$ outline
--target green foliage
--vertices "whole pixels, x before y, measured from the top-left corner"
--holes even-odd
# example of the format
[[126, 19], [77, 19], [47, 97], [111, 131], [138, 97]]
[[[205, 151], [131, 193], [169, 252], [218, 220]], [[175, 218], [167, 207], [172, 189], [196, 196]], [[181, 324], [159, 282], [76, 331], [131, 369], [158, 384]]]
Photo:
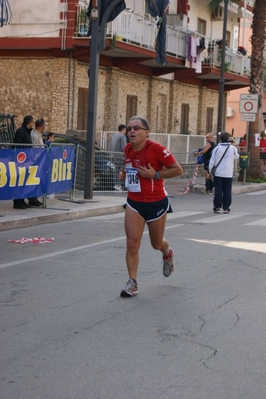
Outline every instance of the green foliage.
[[247, 176], [246, 181], [246, 182], [255, 183], [266, 183], [266, 176], [264, 175], [259, 176], [261, 177], [257, 177]]
[[[211, 13], [213, 13], [218, 6], [222, 3], [222, 0], [213, 0], [209, 1], [209, 2], [207, 6], [207, 10]], [[241, 0], [231, 0], [229, 1], [237, 4], [240, 4], [241, 2]]]

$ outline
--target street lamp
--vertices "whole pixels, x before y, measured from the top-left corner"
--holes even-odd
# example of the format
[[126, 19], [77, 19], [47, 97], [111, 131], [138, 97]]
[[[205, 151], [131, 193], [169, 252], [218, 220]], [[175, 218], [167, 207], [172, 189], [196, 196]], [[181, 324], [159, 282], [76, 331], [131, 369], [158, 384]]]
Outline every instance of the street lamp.
[[224, 0], [224, 7], [223, 28], [222, 43], [221, 56], [220, 73], [219, 86], [219, 90], [218, 111], [217, 132], [217, 144], [219, 141], [219, 135], [222, 130], [223, 111], [224, 89], [224, 81], [225, 59], [226, 37], [227, 26], [228, 10], [228, 6], [229, 0]]

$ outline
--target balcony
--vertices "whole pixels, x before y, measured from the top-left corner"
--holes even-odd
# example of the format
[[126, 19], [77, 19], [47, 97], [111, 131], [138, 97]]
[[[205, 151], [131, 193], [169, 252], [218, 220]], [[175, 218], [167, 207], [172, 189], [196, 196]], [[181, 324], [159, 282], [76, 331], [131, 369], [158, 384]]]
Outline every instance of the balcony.
[[[243, 76], [250, 76], [250, 58], [238, 51], [230, 48], [226, 47], [225, 52], [225, 61], [224, 66], [225, 72], [229, 72], [237, 74]], [[210, 66], [216, 68], [220, 68], [221, 62], [221, 48], [216, 44], [212, 45], [214, 46], [209, 46], [208, 51], [208, 56], [203, 61], [203, 65]], [[212, 41], [208, 43], [213, 43]]]
[[[154, 52], [155, 45], [155, 41], [157, 30], [154, 19], [150, 17], [144, 17], [136, 14], [131, 10], [125, 10], [113, 21], [107, 24], [106, 37], [111, 40], [111, 46], [115, 46], [117, 41], [126, 44], [140, 48], [149, 50]], [[167, 55], [184, 62], [179, 62], [179, 66], [183, 65], [186, 58], [186, 46], [187, 38], [194, 33], [183, 27], [167, 25], [166, 50]], [[250, 59], [239, 52], [230, 48], [226, 48], [225, 63], [225, 72], [245, 77], [249, 76], [250, 72]], [[221, 60], [221, 49], [215, 44], [204, 52], [204, 56], [202, 60], [202, 66], [220, 69]], [[87, 26], [88, 20], [84, 16], [80, 17], [78, 12], [77, 16], [76, 33], [76, 37], [86, 36], [87, 32]], [[200, 35], [204, 39], [206, 44], [215, 42], [210, 38]]]

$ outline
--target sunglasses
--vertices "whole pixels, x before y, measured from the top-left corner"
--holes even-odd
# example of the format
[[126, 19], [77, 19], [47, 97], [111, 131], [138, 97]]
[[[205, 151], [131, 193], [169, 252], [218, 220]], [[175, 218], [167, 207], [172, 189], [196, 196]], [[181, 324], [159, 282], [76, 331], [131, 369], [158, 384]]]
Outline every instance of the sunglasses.
[[144, 130], [148, 130], [148, 129], [141, 127], [137, 125], [133, 126], [129, 126], [126, 128], [127, 132], [131, 131], [133, 129], [135, 131], [139, 131], [140, 129]]

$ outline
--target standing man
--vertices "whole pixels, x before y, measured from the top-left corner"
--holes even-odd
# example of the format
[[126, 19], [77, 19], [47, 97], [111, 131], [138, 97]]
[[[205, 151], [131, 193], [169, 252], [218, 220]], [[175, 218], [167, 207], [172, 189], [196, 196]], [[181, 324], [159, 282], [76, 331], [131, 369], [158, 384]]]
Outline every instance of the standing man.
[[125, 181], [128, 193], [125, 216], [125, 229], [127, 240], [126, 261], [129, 278], [125, 288], [121, 292], [121, 297], [131, 297], [138, 293], [137, 274], [139, 262], [139, 250], [144, 229], [146, 222], [148, 227], [151, 244], [154, 249], [161, 251], [163, 258], [163, 275], [168, 278], [174, 270], [173, 249], [169, 247], [168, 241], [164, 238], [164, 234], [167, 212], [170, 211], [170, 203], [164, 185], [163, 178], [171, 178], [182, 174], [182, 168], [170, 152], [163, 146], [148, 139], [149, 129], [149, 125], [146, 119], [141, 116], [135, 116], [130, 119], [128, 129], [127, 127], [130, 142], [125, 149], [125, 168], [120, 171], [119, 175], [120, 181]]
[[122, 124], [121, 123], [118, 127], [118, 133], [114, 134], [114, 135], [111, 140], [110, 145], [110, 151], [117, 152], [124, 152], [124, 149], [127, 143], [126, 134], [126, 125]]
[[[22, 124], [20, 128], [18, 128], [15, 134], [14, 141], [14, 143], [25, 144], [32, 144], [31, 133], [32, 130], [34, 126], [34, 121], [32, 116], [30, 115], [26, 115], [28, 116], [25, 116]], [[13, 200], [13, 207], [16, 209], [25, 209], [29, 207], [29, 205], [23, 200], [25, 199], [15, 199], [17, 200]]]
[[[32, 130], [30, 134], [31, 134], [32, 144], [44, 147], [44, 145], [42, 137], [42, 133], [44, 132], [45, 128], [45, 122], [43, 118], [38, 118], [35, 122], [35, 128]], [[39, 201], [37, 197], [35, 197], [29, 199], [29, 205], [32, 206], [38, 207], [42, 206], [42, 202]]]
[[234, 161], [239, 158], [239, 154], [235, 146], [230, 144], [229, 140], [231, 135], [227, 132], [222, 132], [220, 135], [220, 142], [217, 147], [213, 150], [211, 158], [209, 164], [209, 170], [212, 170], [213, 166], [217, 166], [214, 178], [215, 190], [213, 203], [213, 207], [214, 213], [220, 213], [220, 208], [223, 208], [223, 213], [227, 215], [230, 211], [230, 207], [232, 200], [232, 184], [234, 165]]
[[38, 118], [35, 122], [35, 129], [32, 130], [30, 134], [31, 136], [32, 144], [36, 145], [40, 145], [43, 147], [44, 145], [42, 137], [42, 135], [45, 129], [45, 122], [43, 118]]
[[[118, 127], [118, 133], [117, 133], [112, 137], [109, 150], [112, 152], [115, 152], [122, 153], [122, 155], [118, 154], [114, 154], [115, 159], [115, 163], [118, 168], [118, 172], [123, 167], [124, 161], [124, 150], [127, 143], [126, 132], [126, 125], [122, 124], [121, 123]], [[122, 189], [121, 185], [118, 179], [114, 187], [117, 191], [122, 191]]]
[[206, 194], [213, 194], [213, 192], [214, 184], [212, 175], [209, 172], [209, 163], [211, 156], [213, 150], [216, 145], [214, 141], [213, 140], [213, 133], [208, 133], [206, 136], [206, 144], [203, 149], [196, 153], [194, 154], [197, 155], [203, 155], [204, 170], [205, 182], [205, 190]]

